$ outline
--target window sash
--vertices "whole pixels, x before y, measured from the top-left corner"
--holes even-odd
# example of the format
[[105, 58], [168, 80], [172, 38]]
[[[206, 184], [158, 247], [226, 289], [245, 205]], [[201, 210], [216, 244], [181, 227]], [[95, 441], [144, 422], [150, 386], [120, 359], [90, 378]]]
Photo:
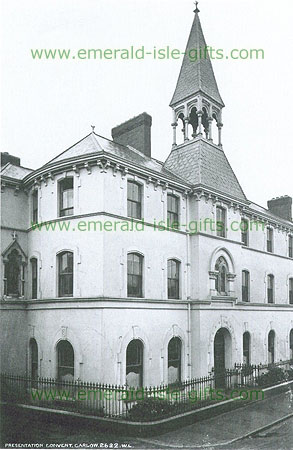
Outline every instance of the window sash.
[[168, 194], [167, 197], [167, 217], [168, 223], [171, 227], [178, 228], [179, 226], [179, 198], [173, 195]]
[[288, 252], [290, 258], [293, 258], [293, 237], [291, 236], [289, 236]]
[[138, 184], [134, 182], [130, 181], [128, 181], [127, 186], [127, 213], [128, 217], [139, 219], [141, 219], [141, 210], [142, 212], [141, 203], [141, 186]]
[[58, 288], [58, 293], [59, 297], [64, 297], [73, 296], [73, 253], [68, 252], [58, 255], [58, 283], [59, 287]]
[[[248, 246], [248, 221], [246, 220], [242, 220], [241, 223], [241, 241], [244, 246]], [[245, 224], [245, 229], [244, 227]]]
[[37, 279], [38, 275], [37, 261], [34, 257], [31, 261], [32, 279], [32, 299], [36, 299], [37, 298], [37, 294], [38, 282], [37, 284], [38, 278]]
[[273, 252], [273, 230], [270, 228], [268, 228], [267, 231], [267, 251], [271, 253]]
[[[220, 237], [226, 237], [226, 210], [220, 207], [217, 207], [216, 209], [216, 213], [217, 231], [217, 236]], [[218, 229], [218, 225], [221, 225], [220, 229]]]
[[59, 210], [59, 212], [61, 217], [71, 215], [74, 213], [74, 201], [73, 182], [73, 178], [68, 178], [61, 181], [59, 187], [60, 212]]

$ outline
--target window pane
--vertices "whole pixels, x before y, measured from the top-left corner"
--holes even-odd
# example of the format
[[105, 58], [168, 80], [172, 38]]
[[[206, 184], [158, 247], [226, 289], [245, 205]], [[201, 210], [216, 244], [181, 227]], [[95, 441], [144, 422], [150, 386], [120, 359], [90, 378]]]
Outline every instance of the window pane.
[[127, 275], [128, 273], [127, 282], [127, 295], [133, 297], [142, 297], [142, 258], [140, 255], [131, 253], [132, 254], [128, 254], [127, 267]]
[[217, 207], [216, 209], [216, 213], [217, 231], [217, 235], [220, 237], [225, 237], [226, 235], [226, 228], [225, 230], [226, 224], [226, 212], [223, 208], [219, 207]]
[[58, 254], [59, 286], [59, 297], [66, 296], [73, 296], [73, 253], [69, 252], [65, 252], [59, 255]]
[[168, 273], [168, 298], [171, 299], [178, 299], [179, 297], [179, 277], [180, 263], [177, 261], [173, 260], [169, 260], [168, 263], [167, 269]]
[[130, 217], [140, 219], [141, 217], [141, 186], [135, 182], [129, 181], [127, 183], [127, 213], [128, 217]]

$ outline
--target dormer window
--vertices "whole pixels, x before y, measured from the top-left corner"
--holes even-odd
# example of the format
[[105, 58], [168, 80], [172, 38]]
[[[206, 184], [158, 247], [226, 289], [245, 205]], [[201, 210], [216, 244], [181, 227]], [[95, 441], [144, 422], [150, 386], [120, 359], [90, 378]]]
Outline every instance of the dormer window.
[[73, 177], [69, 177], [64, 179], [59, 182], [59, 216], [62, 217], [66, 216], [73, 215], [74, 211], [74, 205], [73, 184]]

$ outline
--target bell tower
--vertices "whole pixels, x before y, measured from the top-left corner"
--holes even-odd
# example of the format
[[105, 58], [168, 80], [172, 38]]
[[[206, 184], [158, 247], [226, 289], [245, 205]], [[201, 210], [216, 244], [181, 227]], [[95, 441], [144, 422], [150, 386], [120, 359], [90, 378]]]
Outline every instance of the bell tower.
[[[172, 149], [177, 147], [177, 126], [182, 124], [183, 142], [202, 137], [221, 147], [222, 143], [221, 133], [222, 129], [222, 110], [224, 104], [219, 92], [212, 66], [209, 53], [210, 49], [206, 44], [199, 17], [198, 1], [196, 3], [195, 14], [183, 60], [176, 87], [170, 105], [173, 110], [173, 142]], [[213, 136], [213, 123], [215, 120], [218, 131], [218, 136]]]

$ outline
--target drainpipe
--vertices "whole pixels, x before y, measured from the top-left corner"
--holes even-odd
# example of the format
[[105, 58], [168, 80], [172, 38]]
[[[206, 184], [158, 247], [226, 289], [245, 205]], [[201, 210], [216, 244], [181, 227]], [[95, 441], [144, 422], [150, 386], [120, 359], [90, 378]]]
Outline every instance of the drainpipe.
[[188, 327], [187, 325], [188, 343], [188, 378], [191, 379], [191, 306], [189, 300], [187, 306], [188, 307], [187, 312], [187, 321]]

